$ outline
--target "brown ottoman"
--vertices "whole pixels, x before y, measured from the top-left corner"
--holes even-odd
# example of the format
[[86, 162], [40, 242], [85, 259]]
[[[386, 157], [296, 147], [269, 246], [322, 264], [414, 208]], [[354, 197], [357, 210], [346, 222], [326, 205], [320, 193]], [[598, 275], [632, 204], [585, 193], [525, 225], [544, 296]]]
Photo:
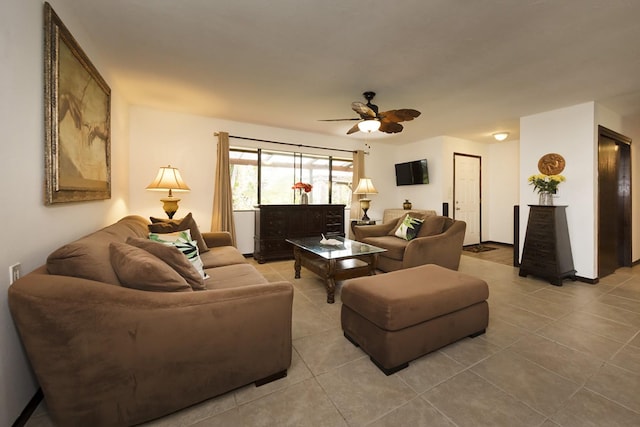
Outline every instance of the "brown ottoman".
[[474, 337], [484, 333], [488, 323], [488, 305], [486, 301], [489, 294], [487, 283], [480, 279], [435, 265], [430, 264], [373, 276], [351, 279], [344, 282], [341, 297], [342, 301], [341, 322], [345, 337], [362, 348], [385, 374], [389, 375], [408, 366], [408, 362], [467, 336]]

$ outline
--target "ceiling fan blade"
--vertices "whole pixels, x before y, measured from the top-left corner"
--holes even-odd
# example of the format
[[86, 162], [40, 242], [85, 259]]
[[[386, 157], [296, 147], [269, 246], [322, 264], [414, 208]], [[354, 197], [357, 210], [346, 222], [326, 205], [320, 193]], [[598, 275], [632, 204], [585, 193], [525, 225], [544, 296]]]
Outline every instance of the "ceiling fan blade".
[[402, 132], [403, 128], [401, 124], [394, 122], [385, 121], [381, 121], [381, 124], [379, 130], [380, 132], [389, 133], [397, 133]]
[[355, 101], [357, 102], [352, 102], [352, 109], [360, 115], [362, 119], [376, 118], [376, 112], [365, 104], [361, 102]]
[[360, 118], [347, 118], [343, 119], [320, 119], [317, 121], [358, 121], [362, 119]]
[[380, 113], [380, 120], [384, 122], [393, 122], [395, 123], [404, 121], [408, 121], [412, 120], [417, 117], [422, 113], [413, 109], [399, 109], [397, 110], [391, 110], [384, 112]]
[[358, 124], [355, 124], [354, 126], [350, 128], [347, 132], [348, 135], [359, 131]]

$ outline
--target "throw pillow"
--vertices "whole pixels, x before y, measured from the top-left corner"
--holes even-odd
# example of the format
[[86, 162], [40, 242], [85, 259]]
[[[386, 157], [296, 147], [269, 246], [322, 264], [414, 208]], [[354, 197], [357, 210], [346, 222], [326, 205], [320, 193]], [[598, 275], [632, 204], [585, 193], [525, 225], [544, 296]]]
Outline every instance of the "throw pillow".
[[153, 241], [159, 242], [170, 246], [174, 246], [184, 254], [198, 272], [203, 279], [209, 278], [204, 272], [203, 263], [199, 255], [197, 243], [192, 240], [189, 230], [161, 234], [155, 233], [149, 233], [149, 239]]
[[180, 274], [194, 290], [202, 290], [206, 289], [203, 278], [193, 265], [178, 248], [147, 239], [128, 237], [127, 243], [138, 248], [142, 249], [159, 258]]
[[150, 232], [155, 233], [161, 233], [161, 234], [181, 231], [190, 230], [191, 237], [197, 242], [198, 248], [200, 253], [204, 253], [210, 250], [209, 249], [204, 240], [194, 219], [193, 218], [191, 213], [188, 213], [183, 219], [170, 219], [150, 217], [152, 223], [148, 227]]
[[148, 291], [171, 292], [182, 292], [193, 291], [190, 285], [172, 268], [157, 257], [144, 250], [122, 242], [114, 242], [109, 245], [111, 263], [118, 278], [123, 286], [135, 289]]
[[419, 231], [422, 225], [423, 221], [422, 219], [414, 218], [408, 215], [406, 215], [403, 221], [397, 230], [395, 234], [396, 236], [409, 241], [417, 237]]
[[387, 234], [394, 237], [396, 233], [398, 229], [399, 229], [406, 218], [408, 216], [419, 219], [424, 219], [423, 214], [419, 212], [409, 211], [402, 216], [396, 219], [395, 218], [396, 224]]
[[447, 217], [441, 216], [432, 215], [425, 218], [423, 223], [418, 234], [418, 237], [425, 237], [440, 234], [443, 232], [444, 227]]

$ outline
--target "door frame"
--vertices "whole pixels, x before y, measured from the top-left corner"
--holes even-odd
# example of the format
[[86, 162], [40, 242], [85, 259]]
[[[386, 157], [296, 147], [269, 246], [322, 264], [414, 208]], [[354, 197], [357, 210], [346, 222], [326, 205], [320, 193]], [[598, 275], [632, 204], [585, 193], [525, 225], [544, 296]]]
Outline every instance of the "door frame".
[[[632, 179], [631, 175], [632, 171], [631, 164], [631, 138], [625, 136], [600, 125], [598, 125], [598, 149], [600, 148], [602, 136], [615, 141], [616, 145], [624, 148], [620, 152], [622, 158], [621, 162], [617, 163], [617, 167], [625, 168], [625, 174], [626, 178], [622, 183], [618, 179], [618, 184], [628, 189], [624, 191], [618, 191], [617, 198], [618, 202], [618, 206], [622, 206], [621, 211], [617, 212], [617, 218], [614, 219], [621, 224], [621, 230], [618, 234], [617, 246], [619, 251], [618, 256], [618, 261], [619, 267], [630, 267], [632, 264], [632, 195], [631, 191]], [[598, 178], [598, 201], [597, 244], [598, 252], [597, 261], [598, 271], [597, 276], [601, 278], [599, 269], [600, 265], [600, 255], [599, 251], [600, 243], [600, 232], [601, 210], [599, 192], [600, 194], [600, 181]], [[598, 162], [598, 176], [600, 176], [600, 165]]]
[[455, 215], [456, 210], [455, 206], [456, 194], [456, 156], [466, 157], [477, 158], [479, 162], [478, 175], [478, 209], [479, 215], [478, 222], [479, 244], [482, 244], [483, 240], [482, 239], [482, 157], [479, 155], [475, 155], [463, 153], [455, 152], [453, 154], [453, 213], [452, 217], [456, 220]]

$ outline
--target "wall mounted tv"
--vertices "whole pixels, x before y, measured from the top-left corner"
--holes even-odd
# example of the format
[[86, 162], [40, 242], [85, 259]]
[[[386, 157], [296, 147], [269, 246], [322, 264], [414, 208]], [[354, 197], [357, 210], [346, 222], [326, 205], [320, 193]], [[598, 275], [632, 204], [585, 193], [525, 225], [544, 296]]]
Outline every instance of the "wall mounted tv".
[[404, 163], [395, 164], [396, 185], [399, 186], [405, 185], [428, 184], [429, 182], [427, 163], [427, 159], [418, 160]]

